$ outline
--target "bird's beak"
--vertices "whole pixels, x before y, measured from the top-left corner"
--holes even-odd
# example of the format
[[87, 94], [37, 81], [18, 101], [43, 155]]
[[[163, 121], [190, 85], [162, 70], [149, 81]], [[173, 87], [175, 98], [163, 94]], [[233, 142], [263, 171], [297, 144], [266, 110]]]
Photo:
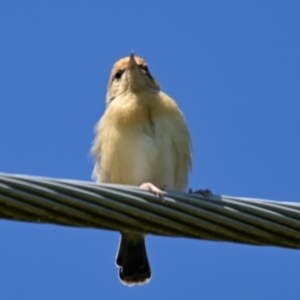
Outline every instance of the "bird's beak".
[[135, 53], [131, 52], [130, 57], [128, 64], [128, 69], [130, 70], [137, 66], [136, 60], [135, 59], [134, 54]]
[[133, 52], [129, 55], [129, 59], [125, 76], [126, 80], [124, 81], [127, 82], [127, 88], [135, 92], [149, 88], [149, 84], [147, 80], [147, 78], [143, 73], [136, 60]]

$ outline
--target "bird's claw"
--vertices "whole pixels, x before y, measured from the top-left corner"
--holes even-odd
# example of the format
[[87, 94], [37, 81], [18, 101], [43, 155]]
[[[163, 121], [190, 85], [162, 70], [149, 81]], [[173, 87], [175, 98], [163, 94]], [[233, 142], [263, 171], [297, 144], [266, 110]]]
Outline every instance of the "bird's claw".
[[204, 189], [197, 190], [193, 192], [191, 188], [189, 189], [189, 193], [199, 194], [205, 197], [208, 197], [213, 195], [211, 191], [208, 189], [202, 190]]
[[147, 182], [148, 183], [144, 183], [140, 185], [140, 188], [151, 192], [156, 196], [163, 198], [163, 194], [162, 190], [157, 187], [151, 183]]

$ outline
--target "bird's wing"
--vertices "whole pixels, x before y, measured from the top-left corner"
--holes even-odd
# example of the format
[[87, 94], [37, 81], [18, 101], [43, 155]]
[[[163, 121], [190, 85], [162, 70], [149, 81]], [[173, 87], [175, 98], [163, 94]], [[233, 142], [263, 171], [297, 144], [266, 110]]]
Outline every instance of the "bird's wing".
[[175, 162], [174, 187], [172, 187], [176, 190], [185, 190], [188, 182], [188, 174], [191, 168], [191, 161], [192, 151], [191, 140], [189, 132], [183, 115], [174, 100], [165, 94], [161, 92], [161, 98], [166, 109], [165, 119], [168, 123], [168, 133], [170, 136], [172, 143], [172, 154]]

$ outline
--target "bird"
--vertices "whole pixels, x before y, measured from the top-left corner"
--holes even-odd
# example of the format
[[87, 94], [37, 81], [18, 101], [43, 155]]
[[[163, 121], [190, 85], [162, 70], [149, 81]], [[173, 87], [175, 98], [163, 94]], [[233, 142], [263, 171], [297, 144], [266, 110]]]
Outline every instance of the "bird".
[[[174, 100], [169, 96], [161, 91], [158, 81], [152, 76], [145, 60], [132, 52], [129, 56], [120, 59], [113, 65], [108, 84], [106, 96], [106, 107], [104, 113], [95, 127], [95, 137], [92, 147], [91, 152], [95, 159], [93, 175], [97, 182], [139, 186], [160, 196], [163, 189], [182, 191], [186, 189], [191, 166], [192, 150], [190, 134], [183, 114]], [[146, 251], [144, 235], [138, 232], [124, 231], [121, 235], [116, 260], [116, 264], [119, 269], [119, 277], [122, 283], [128, 286], [141, 285], [150, 281], [151, 275], [151, 270]]]

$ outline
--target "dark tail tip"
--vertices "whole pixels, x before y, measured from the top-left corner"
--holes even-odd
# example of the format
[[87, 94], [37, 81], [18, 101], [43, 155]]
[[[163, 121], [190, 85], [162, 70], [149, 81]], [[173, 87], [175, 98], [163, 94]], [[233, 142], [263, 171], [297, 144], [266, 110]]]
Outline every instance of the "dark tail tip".
[[122, 233], [120, 241], [119, 248], [116, 260], [116, 263], [119, 268], [119, 277], [122, 283], [129, 286], [132, 286], [136, 284], [141, 285], [150, 281], [151, 275], [151, 271], [146, 252], [145, 244], [143, 235], [134, 233]]

